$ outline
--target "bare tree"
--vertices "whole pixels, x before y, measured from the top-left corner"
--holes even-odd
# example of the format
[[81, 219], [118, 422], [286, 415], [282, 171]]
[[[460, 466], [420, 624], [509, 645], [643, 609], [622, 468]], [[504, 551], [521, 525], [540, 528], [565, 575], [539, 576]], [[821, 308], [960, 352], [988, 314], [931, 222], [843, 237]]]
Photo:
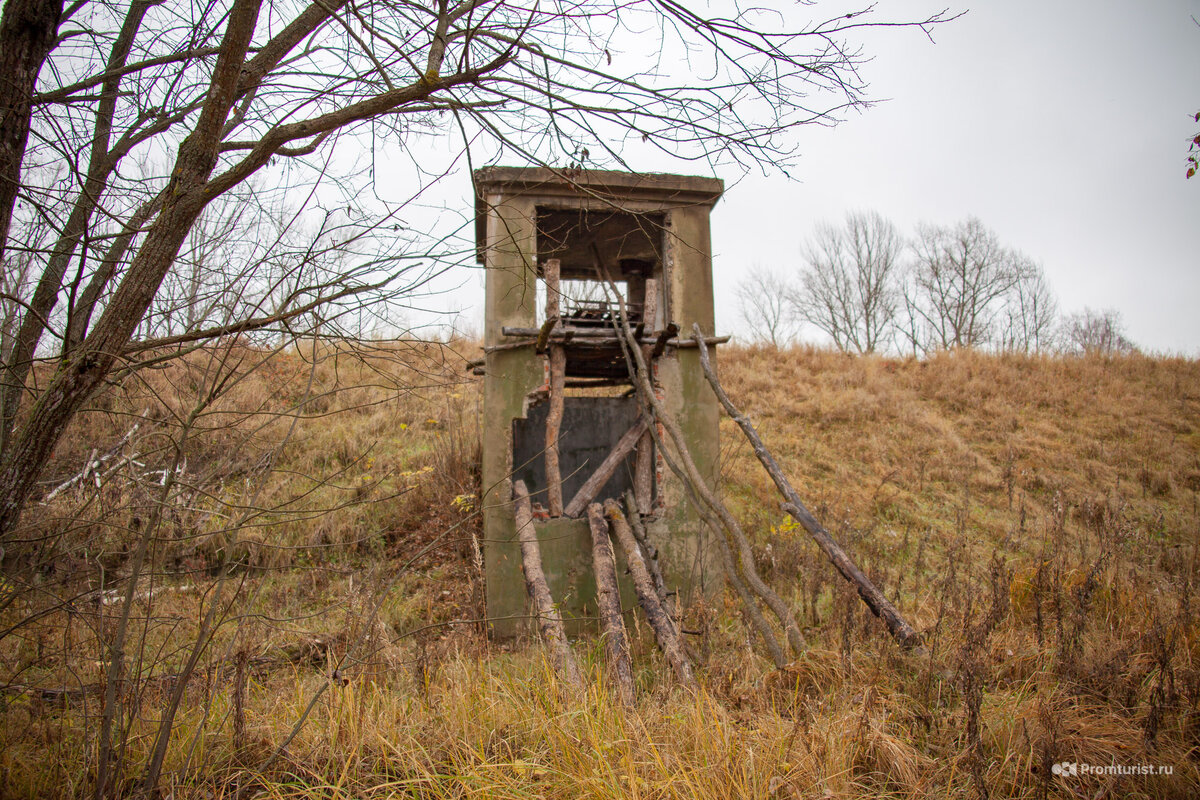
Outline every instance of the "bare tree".
[[892, 223], [876, 212], [851, 212], [841, 227], [821, 224], [805, 250], [806, 267], [802, 273], [800, 288], [791, 294], [791, 303], [800, 317], [829, 335], [840, 350], [871, 354], [887, 346], [892, 337], [899, 303], [899, 261], [905, 244]]
[[1135, 346], [1126, 336], [1119, 311], [1112, 309], [1095, 310], [1085, 307], [1083, 311], [1067, 315], [1063, 321], [1061, 335], [1063, 349], [1067, 352], [1091, 355], [1109, 355], [1130, 353], [1135, 351]]
[[775, 350], [785, 346], [793, 340], [798, 330], [798, 321], [787, 298], [792, 291], [786, 280], [777, 272], [755, 265], [739, 283], [735, 291], [738, 302], [740, 315], [753, 339], [768, 342]]
[[[21, 517], [65, 432], [105, 389], [148, 383], [162, 366], [176, 379], [161, 390], [187, 402], [159, 402], [166, 420], [140, 445], [135, 421], [113, 451], [130, 472], [130, 505], [99, 527], [110, 533], [124, 526], [116, 573], [102, 576], [120, 600], [101, 603], [95, 627], [103, 693], [98, 712], [85, 715], [95, 797], [128, 789], [153, 796], [165, 770], [182, 699], [228, 630], [243, 624], [236, 552], [252, 529], [331, 510], [310, 505], [307, 488], [294, 497], [265, 498], [263, 477], [299, 419], [322, 398], [314, 379], [323, 337], [352, 336], [421, 294], [438, 271], [470, 257], [449, 235], [408, 229], [399, 212], [425, 202], [423, 191], [461, 165], [509, 160], [558, 168], [569, 178], [580, 165], [623, 165], [631, 149], [644, 148], [718, 164], [786, 164], [794, 149], [791, 131], [863, 103], [857, 51], [845, 37], [870, 22], [859, 13], [810, 24], [764, 9], [706, 18], [674, 2], [596, 0], [572, 5], [476, 0], [416, 4], [382, 0], [128, 2], [9, 0], [0, 27], [0, 101], [0, 240], [7, 316], [0, 368], [0, 540], [27, 573], [0, 585], [0, 606], [28, 596], [43, 604], [0, 634], [14, 636], [44, 611], [71, 609], [73, 587], [30, 579], [59, 554], [79, 555], [73, 536]], [[186, 463], [193, 441], [229, 421], [222, 397], [278, 352], [300, 353], [304, 336], [314, 370], [261, 459], [210, 474]], [[167, 691], [152, 691], [146, 678], [160, 666], [147, 636], [160, 619], [140, 611], [138, 598], [171, 574], [169, 547], [215, 536], [223, 539], [205, 606], [184, 648], [163, 656], [178, 667]], [[405, 160], [405, 199], [386, 203], [376, 198], [375, 154]], [[174, 530], [199, 496], [220, 507], [206, 530]], [[265, 422], [221, 447], [220, 461], [245, 459]], [[94, 456], [66, 485], [102, 491], [94, 465], [109, 455]], [[246, 496], [224, 499], [216, 484], [240, 470]], [[186, 771], [209, 724], [205, 712], [179, 767]], [[690, 60], [705, 64], [681, 81], [671, 72]], [[639, 48], [648, 30], [659, 34], [653, 53]], [[443, 157], [448, 129], [462, 144]]]
[[915, 259], [905, 291], [905, 309], [912, 324], [908, 326], [911, 340], [924, 349], [935, 348], [945, 349], [984, 346], [992, 342], [998, 318], [1002, 314], [1005, 300], [1022, 279], [1022, 260], [1001, 245], [995, 234], [976, 218], [970, 217], [952, 227], [920, 225], [914, 247]]
[[4, 5], [0, 28], [0, 81], [0, 174], [0, 262], [4, 259], [15, 202], [21, 185], [21, 175], [31, 122], [35, 86], [46, 58], [55, 44], [56, 35], [63, 12], [63, 0], [8, 0]]
[[1013, 259], [1014, 267], [1018, 273], [1018, 279], [1006, 298], [1000, 316], [998, 346], [1004, 350], [1027, 352], [1040, 352], [1049, 348], [1054, 344], [1055, 328], [1058, 317], [1058, 303], [1041, 266], [1024, 255], [1014, 254]]
[[[423, 138], [451, 127], [462, 136], [464, 161], [476, 153], [550, 165], [590, 161], [621, 164], [630, 139], [675, 155], [718, 163], [786, 163], [794, 150], [789, 131], [863, 103], [857, 51], [843, 41], [849, 32], [872, 23], [861, 13], [797, 25], [769, 10], [746, 10], [731, 18], [706, 18], [675, 3], [598, 1], [574, 6], [480, 0], [417, 5], [384, 0], [352, 4], [342, 0], [265, 4], [258, 0], [171, 4], [137, 0], [126, 6], [80, 0], [69, 5], [17, 0], [5, 5], [0, 49], [21, 79], [4, 84], [6, 115], [0, 169], [3, 247], [32, 246], [32, 222], [44, 218], [54, 231], [38, 262], [9, 356], [0, 370], [0, 537], [10, 537], [52, 450], [71, 418], [116, 369], [129, 370], [148, 349], [276, 326], [336, 303], [394, 288], [395, 265], [360, 257], [350, 272], [320, 274], [296, 288], [278, 290], [285, 302], [268, 311], [255, 300], [226, 323], [132, 344], [134, 337], [178, 328], [178, 313], [145, 322], [165, 284], [199, 302], [177, 258], [208, 207], [276, 164], [275, 179], [293, 191], [344, 175], [333, 145], [384, 139], [390, 152], [407, 154], [417, 181], [440, 174], [419, 151]], [[663, 66], [692, 58], [706, 63], [681, 84]], [[59, 365], [49, 379], [31, 386], [30, 373], [43, 354]], [[643, 56], [631, 45], [649, 29], [661, 34], [662, 46]], [[347, 206], [362, 202], [362, 183], [339, 187]], [[229, 274], [244, 281], [245, 265], [233, 265]], [[946, 18], [940, 14], [912, 24], [928, 26]]]

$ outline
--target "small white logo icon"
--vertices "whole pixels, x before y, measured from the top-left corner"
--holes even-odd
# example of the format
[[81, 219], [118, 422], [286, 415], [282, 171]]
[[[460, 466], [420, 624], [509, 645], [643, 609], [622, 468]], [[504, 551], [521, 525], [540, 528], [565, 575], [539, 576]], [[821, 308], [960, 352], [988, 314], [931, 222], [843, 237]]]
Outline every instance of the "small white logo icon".
[[1060, 762], [1052, 765], [1051, 772], [1057, 776], [1076, 777], [1078, 773], [1078, 768], [1076, 763], [1072, 762]]

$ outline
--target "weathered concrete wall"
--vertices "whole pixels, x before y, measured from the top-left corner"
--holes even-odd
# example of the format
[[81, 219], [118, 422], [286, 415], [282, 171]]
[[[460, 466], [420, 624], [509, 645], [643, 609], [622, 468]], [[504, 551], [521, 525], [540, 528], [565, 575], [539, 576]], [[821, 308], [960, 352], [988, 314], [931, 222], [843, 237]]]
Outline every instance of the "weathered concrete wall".
[[[495, 636], [508, 637], [525, 628], [526, 596], [512, 505], [511, 460], [511, 421], [524, 415], [525, 396], [543, 382], [543, 365], [530, 350], [489, 353], [484, 388], [484, 414], [481, 475], [483, 487], [484, 547], [488, 614]], [[487, 242], [488, 264], [485, 287], [485, 345], [503, 343], [502, 326], [532, 326], [536, 318], [535, 301], [536, 294], [534, 254], [535, 230], [533, 201], [496, 195], [487, 220]]]
[[[669, 319], [679, 324], [681, 338], [689, 338], [693, 323], [698, 323], [705, 335], [713, 335], [715, 323], [709, 214], [710, 206], [692, 206], [673, 210], [670, 214], [667, 233], [666, 260]], [[704, 378], [697, 350], [677, 349], [659, 362], [659, 378], [666, 407], [679, 424], [698, 469], [714, 487], [719, 471], [719, 403]], [[710, 594], [720, 586], [721, 577], [720, 566], [715, 546], [679, 481], [669, 472], [663, 483], [667, 492], [664, 537], [656, 544], [664, 553], [664, 561], [671, 564], [672, 578], [680, 581], [681, 598], [685, 605], [695, 599], [694, 591]]]
[[[537, 207], [613, 209], [603, 198], [631, 213], [664, 213], [663, 249], [666, 310], [660, 318], [678, 323], [685, 338], [696, 321], [707, 334], [714, 330], [709, 213], [722, 188], [719, 181], [675, 176], [637, 176], [624, 173], [586, 173], [577, 180], [589, 186], [586, 195], [546, 170], [480, 169], [475, 180], [482, 190], [478, 204], [481, 261], [487, 266], [485, 344], [504, 344], [501, 327], [534, 327], [536, 316]], [[484, 399], [483, 477], [487, 611], [493, 637], [506, 638], [530, 630], [511, 500], [512, 419], [525, 416], [527, 396], [544, 382], [543, 360], [529, 348], [487, 354]], [[646, 527], [660, 553], [665, 577], [685, 605], [720, 585], [719, 563], [705, 531], [675, 477], [664, 467], [658, 490], [664, 511]], [[703, 473], [715, 479], [718, 468], [718, 404], [704, 380], [696, 351], [670, 349], [658, 361], [657, 378], [668, 413], [675, 417], [688, 440], [691, 453]], [[567, 621], [568, 631], [580, 631], [595, 615], [595, 583], [591, 573], [590, 536], [586, 520], [555, 519], [536, 523], [548, 584]], [[624, 586], [625, 602], [633, 603], [632, 593]]]

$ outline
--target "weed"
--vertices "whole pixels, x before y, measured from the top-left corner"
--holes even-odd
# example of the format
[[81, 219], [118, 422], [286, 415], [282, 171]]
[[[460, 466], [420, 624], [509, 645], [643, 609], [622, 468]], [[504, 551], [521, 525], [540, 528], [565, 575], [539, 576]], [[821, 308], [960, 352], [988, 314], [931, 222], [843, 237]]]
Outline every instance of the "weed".
[[[720, 594], [697, 612], [699, 693], [682, 692], [660, 666], [647, 629], [629, 617], [640, 698], [625, 710], [603, 689], [596, 645], [575, 643], [592, 675], [585, 693], [565, 694], [535, 646], [485, 641], [478, 475], [478, 389], [454, 366], [454, 349], [394, 343], [363, 352], [326, 344], [275, 354], [241, 351], [237, 378], [195, 422], [173, 490], [164, 498], [160, 486], [189, 406], [206, 382], [204, 353], [124, 382], [78, 417], [51, 465], [46, 493], [82, 474], [38, 509], [4, 557], [0, 597], [0, 796], [69, 797], [92, 793], [110, 649], [139, 534], [157, 507], [162, 515], [130, 605], [126, 674], [114, 690], [115, 794], [144, 773], [166, 702], [181, 688], [159, 786], [173, 797], [623, 797], [662, 798], [1195, 796], [1200, 790], [1200, 627], [1194, 622], [1200, 445], [1190, 421], [1200, 417], [1200, 367], [1192, 361], [1134, 356], [1104, 359], [953, 353], [922, 361], [846, 357], [813, 348], [723, 350], [722, 381], [760, 425], [764, 437], [815, 512], [924, 633], [926, 651], [903, 654], [802, 532], [780, 519], [772, 488], [726, 420], [721, 465], [728, 493], [776, 589], [806, 620], [807, 653], [778, 671], [744, 645], [736, 602]], [[1061, 763], [1171, 765], [1172, 775], [1062, 778], [1051, 768]], [[117, 446], [120, 469], [82, 469]], [[209, 644], [188, 674], [188, 654], [202, 634]]]

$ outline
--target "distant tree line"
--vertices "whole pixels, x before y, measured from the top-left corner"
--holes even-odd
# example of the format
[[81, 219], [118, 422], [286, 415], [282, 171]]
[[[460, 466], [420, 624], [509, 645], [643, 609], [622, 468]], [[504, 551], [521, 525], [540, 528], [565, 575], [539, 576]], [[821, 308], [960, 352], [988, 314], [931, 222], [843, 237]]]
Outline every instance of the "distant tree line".
[[1124, 333], [1119, 313], [1112, 309], [1063, 314], [1039, 264], [1022, 252], [1005, 246], [978, 218], [969, 217], [951, 226], [921, 224], [912, 238], [903, 237], [894, 224], [876, 212], [850, 212], [840, 225], [821, 223], [802, 251], [802, 266], [793, 274], [761, 268], [752, 268], [736, 290], [742, 316], [752, 338], [779, 347], [794, 341], [806, 323], [826, 334], [840, 351], [853, 353], [896, 352], [921, 355], [940, 350], [968, 348], [1023, 352], [1121, 353], [1135, 349]]

